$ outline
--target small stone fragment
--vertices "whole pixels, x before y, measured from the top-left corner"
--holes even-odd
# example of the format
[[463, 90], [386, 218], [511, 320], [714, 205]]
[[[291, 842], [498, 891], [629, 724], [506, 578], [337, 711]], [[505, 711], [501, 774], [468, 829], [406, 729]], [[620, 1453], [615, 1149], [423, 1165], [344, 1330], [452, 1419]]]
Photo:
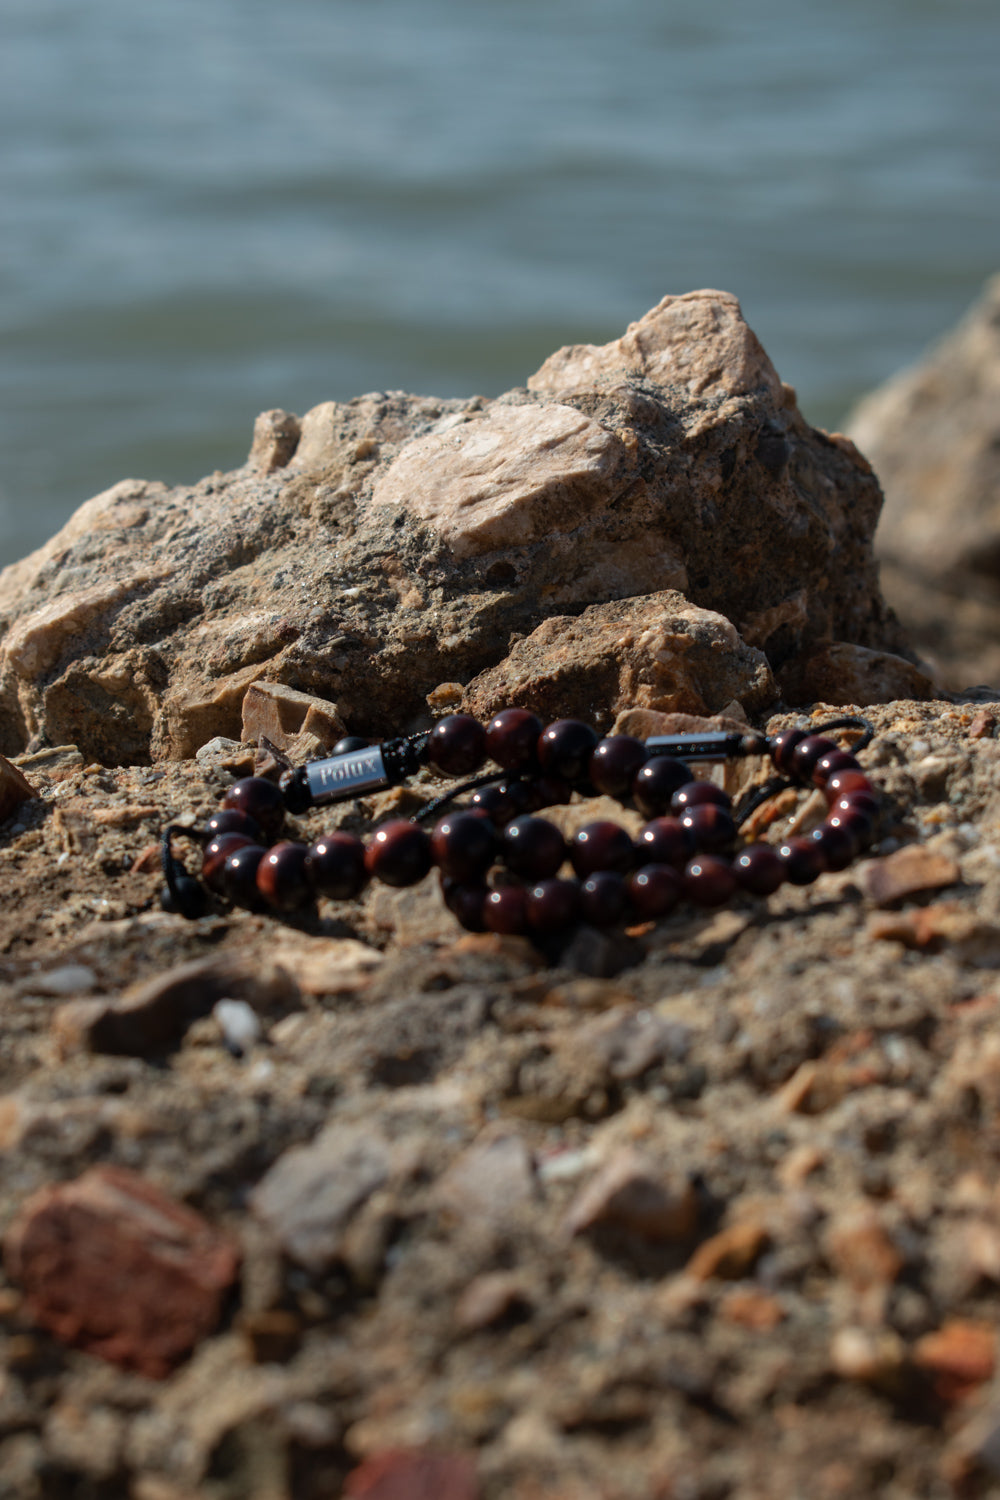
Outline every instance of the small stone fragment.
[[608, 1076], [620, 1082], [636, 1079], [651, 1067], [667, 1058], [680, 1061], [686, 1057], [690, 1044], [690, 1028], [678, 1022], [665, 1019], [654, 1012], [619, 1006], [583, 1026], [572, 1038], [574, 1047], [594, 1055]]
[[860, 1293], [872, 1288], [881, 1288], [895, 1281], [904, 1263], [903, 1257], [887, 1233], [876, 1210], [866, 1205], [838, 1217], [828, 1232], [826, 1243], [827, 1254], [836, 1270]]
[[36, 797], [37, 793], [19, 769], [4, 757], [0, 755], [0, 824], [4, 821], [22, 804]]
[[463, 1219], [483, 1219], [491, 1223], [506, 1222], [510, 1213], [534, 1198], [536, 1190], [531, 1158], [525, 1143], [519, 1135], [506, 1131], [477, 1141], [453, 1162], [437, 1184], [434, 1195], [436, 1204]]
[[742, 1287], [733, 1289], [724, 1296], [719, 1307], [719, 1314], [727, 1322], [759, 1332], [769, 1331], [784, 1319], [785, 1313], [781, 1305], [773, 1296], [753, 1287]]
[[679, 1242], [691, 1238], [697, 1227], [698, 1209], [697, 1196], [689, 1180], [673, 1187], [665, 1183], [653, 1164], [632, 1148], [626, 1147], [618, 1151], [580, 1192], [571, 1206], [564, 1222], [565, 1234], [572, 1236], [603, 1227], [618, 1229], [652, 1242]]
[[289, 1149], [273, 1165], [253, 1193], [250, 1202], [253, 1213], [266, 1225], [288, 1255], [309, 1271], [320, 1274], [341, 1257], [345, 1233], [355, 1212], [389, 1179], [391, 1162], [388, 1145], [372, 1128], [334, 1124], [322, 1131], [310, 1144]]
[[843, 1082], [832, 1069], [821, 1061], [806, 1060], [777, 1092], [772, 1101], [777, 1112], [813, 1115], [821, 1113], [835, 1105], [843, 1094]]
[[473, 1332], [496, 1323], [509, 1312], [527, 1304], [521, 1279], [516, 1273], [503, 1271], [484, 1274], [476, 1277], [468, 1284], [459, 1298], [455, 1310], [455, 1322], [462, 1331]]
[[958, 864], [946, 855], [919, 844], [910, 844], [887, 856], [867, 862], [858, 872], [858, 881], [867, 897], [882, 908], [914, 895], [955, 884], [962, 877]]
[[697, 1248], [686, 1267], [686, 1275], [699, 1282], [711, 1279], [739, 1280], [749, 1272], [768, 1242], [769, 1236], [764, 1226], [752, 1221], [735, 1224], [719, 1232]]
[[261, 412], [255, 420], [252, 445], [248, 459], [249, 466], [267, 475], [288, 465], [294, 455], [299, 442], [301, 430], [299, 419], [294, 415], [279, 408]]
[[905, 1360], [905, 1348], [899, 1336], [891, 1329], [872, 1330], [850, 1327], [838, 1330], [831, 1343], [831, 1366], [842, 1378], [880, 1385], [898, 1374]]
[[226, 1046], [238, 1058], [252, 1049], [262, 1036], [262, 1028], [256, 1012], [245, 1001], [224, 999], [215, 1004], [212, 1013], [218, 1024]]
[[256, 743], [262, 734], [282, 751], [293, 750], [302, 735], [311, 736], [327, 750], [345, 734], [345, 726], [335, 704], [279, 683], [255, 681], [247, 690], [242, 703], [242, 739], [244, 743]]
[[97, 977], [90, 967], [77, 964], [68, 964], [44, 973], [32, 975], [24, 985], [31, 993], [63, 997], [68, 995], [85, 993], [97, 988]]
[[913, 1363], [934, 1377], [935, 1388], [941, 1399], [950, 1402], [961, 1401], [993, 1375], [996, 1362], [996, 1329], [988, 1324], [967, 1320], [956, 1319], [946, 1323], [936, 1331], [925, 1335], [917, 1341], [913, 1351]]
[[224, 1294], [235, 1279], [240, 1256], [236, 1245], [199, 1215], [126, 1168], [107, 1165], [92, 1168], [74, 1181], [42, 1189], [26, 1203], [5, 1237], [4, 1256], [7, 1273], [23, 1289], [32, 1315], [60, 1340], [156, 1379], [164, 1376], [219, 1322]]
[[472, 1454], [457, 1453], [447, 1454], [416, 1450], [396, 1449], [372, 1455], [348, 1474], [344, 1483], [344, 1496], [352, 1500], [479, 1500], [480, 1493], [475, 1458]]

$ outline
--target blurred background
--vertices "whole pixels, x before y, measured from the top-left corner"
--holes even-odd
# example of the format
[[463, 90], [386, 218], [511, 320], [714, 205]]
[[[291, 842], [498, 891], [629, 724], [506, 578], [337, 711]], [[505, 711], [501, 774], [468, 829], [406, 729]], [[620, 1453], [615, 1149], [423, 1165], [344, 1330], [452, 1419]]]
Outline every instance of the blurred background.
[[446, 396], [497, 393], [524, 380], [560, 343], [608, 341], [667, 293], [709, 286], [732, 291], [811, 422], [836, 427], [855, 398], [908, 362], [955, 321], [999, 263], [1000, 9], [993, 0], [701, 0], [143, 0], [0, 0], [0, 564], [12, 561], [47, 538], [83, 499], [128, 475], [181, 483], [244, 461], [256, 412], [395, 388]]

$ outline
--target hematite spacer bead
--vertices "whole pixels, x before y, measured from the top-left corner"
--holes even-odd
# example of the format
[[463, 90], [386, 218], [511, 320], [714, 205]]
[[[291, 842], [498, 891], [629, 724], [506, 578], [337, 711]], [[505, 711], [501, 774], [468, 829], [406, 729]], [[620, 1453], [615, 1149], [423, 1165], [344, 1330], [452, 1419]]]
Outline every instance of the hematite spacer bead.
[[466, 714], [449, 715], [437, 723], [428, 735], [426, 752], [428, 761], [439, 770], [451, 776], [466, 776], [477, 770], [486, 758], [486, 732], [476, 719]]
[[598, 742], [598, 736], [590, 726], [572, 719], [556, 720], [547, 726], [538, 740], [538, 758], [542, 768], [546, 773], [558, 776], [572, 783], [580, 782], [586, 777], [591, 756]]
[[268, 905], [282, 912], [292, 912], [306, 905], [311, 898], [312, 892], [306, 871], [308, 848], [304, 843], [285, 841], [271, 847], [257, 866], [256, 877], [257, 889]]
[[569, 841], [570, 860], [577, 876], [583, 878], [598, 871], [607, 870], [625, 874], [632, 868], [635, 858], [635, 848], [626, 830], [610, 820], [598, 820], [579, 828]]
[[485, 731], [485, 741], [486, 753], [504, 770], [530, 770], [538, 765], [537, 753], [538, 741], [543, 731], [542, 720], [526, 709], [512, 708], [500, 711], [490, 722]]
[[418, 883], [428, 872], [432, 864], [429, 836], [424, 829], [406, 820], [389, 821], [375, 831], [365, 853], [365, 867], [369, 876], [394, 887], [405, 887]]

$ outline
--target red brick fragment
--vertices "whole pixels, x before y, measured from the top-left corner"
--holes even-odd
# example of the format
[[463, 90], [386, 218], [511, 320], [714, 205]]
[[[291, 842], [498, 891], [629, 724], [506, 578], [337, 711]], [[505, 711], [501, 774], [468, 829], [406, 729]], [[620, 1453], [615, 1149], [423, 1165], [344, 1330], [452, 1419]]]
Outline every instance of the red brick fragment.
[[235, 1280], [239, 1262], [238, 1246], [199, 1215], [126, 1168], [108, 1165], [92, 1168], [74, 1181], [41, 1189], [25, 1205], [4, 1239], [4, 1259], [8, 1275], [22, 1287], [31, 1314], [57, 1338], [116, 1364], [160, 1379], [218, 1324], [225, 1292]]
[[386, 1451], [368, 1458], [347, 1476], [343, 1494], [351, 1500], [478, 1500], [480, 1493], [474, 1457], [470, 1454], [458, 1453], [449, 1454], [400, 1449]]

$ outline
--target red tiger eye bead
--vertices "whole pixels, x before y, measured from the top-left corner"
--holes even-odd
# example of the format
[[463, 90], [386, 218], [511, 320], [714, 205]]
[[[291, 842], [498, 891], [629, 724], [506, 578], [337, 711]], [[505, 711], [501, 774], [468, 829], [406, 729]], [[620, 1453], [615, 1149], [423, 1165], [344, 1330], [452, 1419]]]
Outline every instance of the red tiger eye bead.
[[766, 896], [776, 891], [785, 880], [786, 872], [775, 848], [767, 843], [754, 843], [745, 847], [734, 859], [733, 870], [738, 886], [755, 895]]
[[537, 746], [544, 727], [541, 720], [534, 714], [524, 709], [513, 708], [500, 711], [490, 722], [485, 731], [486, 753], [504, 770], [528, 770], [537, 765]]
[[342, 831], [335, 831], [322, 837], [309, 847], [306, 862], [306, 874], [312, 888], [316, 893], [335, 900], [349, 900], [360, 894], [367, 882], [364, 845], [356, 836]]
[[787, 776], [791, 774], [791, 763], [790, 758], [797, 745], [807, 737], [807, 731], [793, 728], [783, 731], [768, 741], [768, 750], [776, 770]]
[[405, 887], [418, 883], [429, 871], [432, 861], [429, 837], [424, 829], [405, 820], [392, 820], [376, 830], [366, 850], [365, 867], [369, 876], [394, 887]]
[[628, 735], [618, 735], [604, 738], [600, 740], [591, 756], [589, 764], [589, 780], [598, 791], [613, 797], [621, 798], [627, 795], [635, 776], [647, 759], [646, 747], [642, 741]]
[[737, 884], [732, 866], [728, 861], [711, 854], [703, 854], [690, 861], [683, 874], [683, 895], [698, 906], [715, 907], [724, 904], [735, 892]]
[[575, 872], [581, 879], [600, 870], [610, 870], [625, 873], [633, 866], [635, 850], [631, 839], [625, 829], [608, 820], [599, 820], [583, 826], [572, 837], [569, 844], [570, 858]]
[[244, 846], [252, 845], [257, 842], [246, 834], [235, 832], [226, 832], [218, 834], [210, 840], [203, 850], [201, 872], [203, 881], [208, 888], [219, 894], [223, 894], [222, 875], [223, 867], [228, 856]]
[[438, 821], [432, 832], [430, 844], [432, 858], [445, 875], [460, 881], [470, 881], [482, 876], [494, 861], [499, 843], [496, 830], [489, 818], [478, 812], [460, 811], [447, 814]]
[[659, 755], [649, 758], [632, 780], [632, 795], [637, 806], [646, 818], [654, 818], [664, 814], [670, 809], [673, 795], [691, 780], [690, 768], [685, 762], [672, 757]]
[[537, 881], [554, 876], [566, 858], [566, 846], [559, 829], [544, 819], [526, 816], [514, 820], [503, 830], [503, 857], [509, 869], [521, 877]]
[[248, 844], [236, 850], [226, 858], [220, 876], [221, 894], [235, 905], [251, 910], [263, 909], [264, 902], [256, 882], [257, 869], [268, 851], [264, 846], [257, 844]]
[[821, 758], [838, 750], [836, 743], [823, 736], [817, 735], [808, 735], [794, 746], [788, 759], [790, 773], [793, 779], [804, 785], [811, 783], [816, 764]]
[[680, 820], [683, 827], [688, 830], [694, 841], [695, 848], [706, 853], [716, 854], [726, 851], [736, 839], [736, 825], [731, 815], [723, 806], [710, 802], [696, 805], [686, 810]]
[[453, 913], [463, 928], [476, 933], [481, 933], [487, 930], [483, 917], [483, 905], [490, 892], [484, 882], [456, 882], [442, 875], [441, 880], [442, 893], [446, 905]]
[[667, 914], [674, 909], [680, 897], [682, 889], [682, 877], [674, 867], [666, 864], [650, 863], [642, 866], [629, 877], [627, 887], [629, 897], [638, 917], [645, 920], [654, 920]]
[[823, 850], [810, 838], [802, 836], [792, 836], [784, 841], [778, 848], [777, 852], [785, 870], [785, 878], [792, 884], [799, 886], [810, 884], [827, 868]]
[[486, 758], [486, 732], [476, 719], [466, 714], [455, 714], [442, 719], [430, 733], [427, 744], [427, 757], [431, 764], [448, 775], [457, 776], [469, 775], [478, 769]]
[[284, 823], [285, 807], [279, 786], [261, 777], [249, 777], [239, 780], [229, 787], [222, 800], [222, 807], [238, 809], [253, 818], [268, 839], [276, 839]]
[[482, 905], [481, 916], [486, 928], [495, 933], [507, 935], [525, 934], [528, 930], [527, 893], [522, 887], [509, 886], [488, 893]]
[[308, 847], [301, 843], [286, 841], [275, 845], [267, 851], [257, 868], [256, 877], [257, 888], [269, 906], [284, 912], [290, 912], [300, 908], [310, 900], [312, 893], [306, 870]]
[[819, 847], [827, 869], [834, 872], [844, 870], [852, 863], [856, 853], [855, 840], [848, 829], [837, 824], [826, 822], [808, 836]]
[[560, 931], [579, 920], [581, 903], [579, 886], [575, 881], [558, 878], [553, 878], [538, 883], [527, 891], [527, 923], [532, 929], [541, 933]]
[[622, 876], [614, 872], [602, 871], [594, 874], [581, 884], [580, 891], [581, 915], [586, 922], [598, 927], [611, 926], [629, 917], [632, 912], [627, 886]]
[[838, 771], [862, 771], [857, 758], [847, 751], [838, 749], [821, 756], [815, 763], [812, 776], [813, 784], [822, 789], [826, 787], [831, 775]]
[[681, 786], [673, 795], [671, 801], [671, 811], [677, 816], [695, 806], [711, 804], [730, 810], [732, 805], [730, 796], [720, 787], [708, 780], [692, 780]]
[[562, 719], [549, 724], [544, 730], [538, 741], [538, 758], [544, 771], [573, 783], [583, 780], [586, 776], [590, 759], [598, 742], [598, 736], [590, 726], [572, 719]]
[[829, 803], [835, 803], [840, 797], [859, 791], [874, 796], [875, 792], [873, 784], [861, 769], [838, 769], [830, 774], [823, 789]]
[[640, 830], [636, 840], [636, 857], [642, 863], [668, 864], [681, 871], [695, 851], [695, 842], [692, 830], [684, 826], [678, 818], [665, 816], [646, 823]]

